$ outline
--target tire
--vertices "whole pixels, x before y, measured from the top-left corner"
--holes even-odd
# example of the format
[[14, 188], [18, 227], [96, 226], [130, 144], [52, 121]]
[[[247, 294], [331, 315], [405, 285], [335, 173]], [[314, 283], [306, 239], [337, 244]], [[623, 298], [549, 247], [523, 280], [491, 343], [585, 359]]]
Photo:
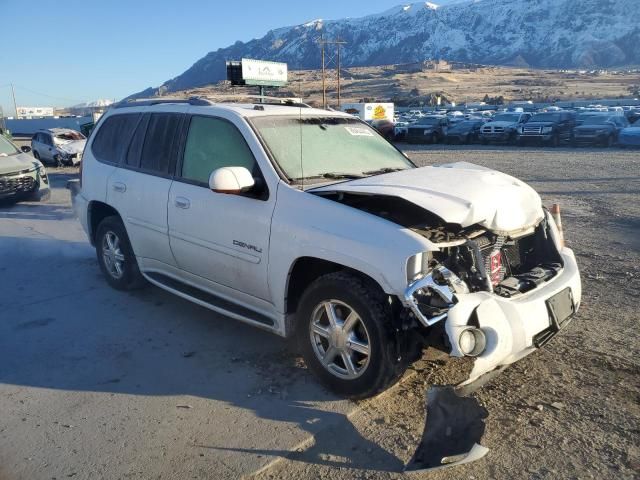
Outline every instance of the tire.
[[[308, 367], [328, 389], [340, 395], [355, 399], [370, 397], [393, 385], [405, 370], [408, 363], [404, 360], [399, 360], [392, 323], [391, 311], [386, 294], [372, 282], [347, 272], [337, 272], [321, 276], [309, 286], [301, 298], [296, 319], [296, 341]], [[333, 348], [336, 353], [324, 366], [321, 360]], [[335, 320], [330, 322], [328, 311], [334, 311]], [[352, 330], [345, 332], [344, 325], [355, 325]], [[368, 355], [364, 354], [363, 345], [367, 346]], [[346, 356], [352, 368], [347, 368]], [[352, 349], [355, 344], [359, 349]]]
[[550, 146], [554, 148], [560, 147], [559, 146], [560, 142], [559, 137], [558, 135], [554, 135], [550, 141]]
[[[95, 243], [99, 266], [102, 272], [110, 286], [118, 290], [131, 290], [143, 287], [147, 283], [141, 274], [125, 228], [119, 217], [111, 216], [102, 220], [97, 229]], [[112, 243], [112, 249], [107, 246]], [[121, 267], [115, 267], [117, 262]], [[107, 253], [109, 249], [112, 253]]]
[[607, 138], [607, 139], [604, 146], [608, 148], [609, 148], [613, 147], [614, 143], [614, 139], [613, 135], [609, 135]]

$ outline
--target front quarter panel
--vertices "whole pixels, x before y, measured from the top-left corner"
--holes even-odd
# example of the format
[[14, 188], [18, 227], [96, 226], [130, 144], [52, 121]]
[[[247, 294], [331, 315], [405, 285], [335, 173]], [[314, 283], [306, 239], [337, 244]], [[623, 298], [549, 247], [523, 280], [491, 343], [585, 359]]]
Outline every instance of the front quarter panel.
[[433, 243], [396, 224], [348, 206], [291, 187], [281, 182], [277, 191], [277, 202], [272, 223], [269, 275], [271, 292], [277, 309], [284, 313], [289, 273], [296, 260], [303, 257], [312, 257], [327, 260], [359, 271], [374, 279], [386, 293], [401, 296], [406, 286], [406, 259], [417, 253], [434, 249]]

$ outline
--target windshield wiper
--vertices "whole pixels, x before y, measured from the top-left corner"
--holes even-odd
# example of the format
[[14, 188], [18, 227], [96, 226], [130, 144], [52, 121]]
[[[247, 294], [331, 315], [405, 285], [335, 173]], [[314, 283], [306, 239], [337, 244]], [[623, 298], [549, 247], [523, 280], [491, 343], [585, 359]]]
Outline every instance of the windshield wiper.
[[385, 167], [380, 169], [371, 171], [363, 172], [363, 175], [378, 175], [382, 174], [395, 172], [403, 170], [406, 170], [403, 168], [397, 168]]
[[327, 172], [322, 174], [310, 176], [301, 177], [293, 179], [294, 180], [316, 179], [320, 178], [335, 179], [357, 179], [364, 178], [364, 174], [350, 173], [331, 172]]

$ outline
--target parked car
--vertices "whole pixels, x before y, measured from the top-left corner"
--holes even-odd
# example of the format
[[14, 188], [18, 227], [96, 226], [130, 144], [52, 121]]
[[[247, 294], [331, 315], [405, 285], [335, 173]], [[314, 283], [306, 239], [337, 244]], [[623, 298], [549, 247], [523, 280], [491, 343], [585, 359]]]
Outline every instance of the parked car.
[[625, 117], [617, 114], [613, 115], [607, 114], [600, 114], [598, 115], [592, 115], [584, 119], [579, 126], [575, 127], [573, 133], [573, 142], [575, 146], [584, 145], [598, 145], [611, 147], [617, 142], [620, 131], [630, 125]]
[[476, 143], [479, 141], [480, 131], [482, 127], [487, 121], [480, 119], [473, 119], [471, 120], [466, 120], [450, 127], [445, 134], [445, 143], [452, 144], [465, 144]]
[[389, 141], [393, 141], [395, 138], [395, 127], [394, 123], [388, 120], [384, 119], [378, 120], [372, 120], [368, 122], [382, 137]]
[[198, 98], [187, 100], [150, 100], [120, 104], [106, 112], [91, 137], [84, 155], [80, 189], [72, 197], [75, 210], [97, 253], [98, 263], [109, 285], [124, 291], [148, 282], [207, 308], [286, 337], [294, 336], [309, 368], [332, 390], [350, 397], [368, 397], [392, 384], [426, 345], [438, 348], [455, 357], [468, 357], [473, 368], [464, 382], [466, 386], [538, 349], [570, 322], [580, 303], [581, 285], [574, 253], [565, 246], [551, 214], [544, 209], [537, 193], [523, 182], [493, 170], [463, 162], [419, 168], [368, 125], [344, 113], [290, 106], [217, 104]]
[[640, 147], [640, 118], [631, 125], [621, 130], [619, 134], [618, 140], [618, 144], [623, 147]]
[[518, 127], [518, 144], [533, 143], [554, 146], [558, 146], [562, 143], [570, 144], [572, 142], [573, 132], [576, 122], [576, 113], [572, 111], [553, 111], [534, 115], [525, 125]]
[[517, 129], [528, 121], [533, 116], [528, 113], [509, 112], [495, 115], [490, 121], [483, 125], [480, 131], [480, 139], [483, 144], [492, 143], [503, 143], [514, 144], [517, 139]]
[[43, 201], [48, 199], [50, 195], [49, 180], [45, 168], [40, 161], [29, 155], [30, 147], [24, 146], [20, 149], [4, 135], [0, 135], [0, 200], [14, 202], [26, 200], [31, 201]]
[[411, 122], [405, 121], [400, 121], [395, 123], [394, 130], [394, 137], [395, 141], [401, 142], [406, 140], [406, 137], [409, 125], [411, 124]]
[[82, 155], [86, 142], [86, 137], [81, 133], [71, 129], [61, 128], [54, 128], [39, 131], [32, 136], [31, 146], [34, 157], [44, 162], [52, 163], [58, 166], [69, 165], [74, 166], [79, 164], [82, 159]]
[[406, 140], [410, 143], [439, 143], [445, 136], [450, 123], [446, 116], [434, 115], [430, 116], [426, 116], [421, 118], [409, 126], [407, 130]]

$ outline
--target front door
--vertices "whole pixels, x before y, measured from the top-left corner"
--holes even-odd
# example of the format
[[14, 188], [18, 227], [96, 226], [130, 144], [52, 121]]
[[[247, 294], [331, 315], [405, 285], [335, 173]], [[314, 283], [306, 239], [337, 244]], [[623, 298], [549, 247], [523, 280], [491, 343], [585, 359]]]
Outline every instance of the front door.
[[208, 180], [212, 170], [227, 166], [246, 167], [256, 178], [263, 178], [255, 157], [238, 128], [229, 120], [216, 117], [194, 115], [190, 119], [183, 157], [169, 194], [168, 217], [170, 245], [179, 267], [188, 272], [229, 288], [271, 302], [267, 281], [267, 272], [271, 218], [275, 203], [275, 192], [268, 193], [266, 186], [241, 195], [215, 193], [209, 189]]

